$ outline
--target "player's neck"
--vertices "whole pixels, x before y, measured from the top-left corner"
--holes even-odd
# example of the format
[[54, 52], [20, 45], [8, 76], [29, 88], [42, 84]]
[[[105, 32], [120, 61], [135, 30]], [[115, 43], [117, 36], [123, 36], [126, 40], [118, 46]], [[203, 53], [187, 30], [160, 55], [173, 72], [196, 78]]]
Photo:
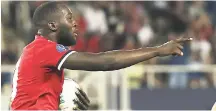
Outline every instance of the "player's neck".
[[38, 30], [38, 33], [36, 33], [42, 36], [51, 41], [56, 42], [57, 42], [57, 37], [55, 32], [51, 32], [51, 34], [49, 31], [49, 33], [43, 30]]

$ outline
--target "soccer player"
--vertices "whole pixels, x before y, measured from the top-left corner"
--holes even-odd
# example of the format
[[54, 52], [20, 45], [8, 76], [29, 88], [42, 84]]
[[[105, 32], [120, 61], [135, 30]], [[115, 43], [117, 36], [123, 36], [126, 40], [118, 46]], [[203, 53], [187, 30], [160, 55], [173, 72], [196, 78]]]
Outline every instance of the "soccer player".
[[64, 77], [63, 69], [94, 71], [106, 71], [115, 70], [128, 67], [138, 63], [152, 58], [157, 57], [172, 55], [176, 55], [183, 56], [182, 50], [183, 48], [181, 44], [182, 43], [192, 40], [191, 38], [182, 38], [175, 40], [170, 41], [160, 46], [153, 47], [147, 48], [143, 48], [132, 50], [120, 51], [112, 51], [100, 53], [92, 53], [78, 52], [71, 50], [67, 47], [74, 45], [77, 35], [77, 25], [74, 19], [72, 11], [65, 4], [57, 2], [48, 2], [38, 7], [34, 13], [33, 19], [34, 25], [38, 30], [38, 32], [35, 37], [35, 40], [29, 44], [24, 48], [21, 56], [17, 63], [13, 80], [13, 86], [12, 99], [11, 110], [56, 110], [58, 109], [60, 94], [61, 94]]

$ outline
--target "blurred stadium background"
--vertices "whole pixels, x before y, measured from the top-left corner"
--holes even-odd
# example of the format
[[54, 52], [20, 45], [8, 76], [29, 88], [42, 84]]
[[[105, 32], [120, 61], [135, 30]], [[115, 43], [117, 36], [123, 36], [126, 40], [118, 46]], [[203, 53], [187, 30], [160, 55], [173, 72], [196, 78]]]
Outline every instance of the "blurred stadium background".
[[[80, 2], [72, 1], [68, 2], [64, 1], [70, 6], [77, 20], [79, 27], [79, 37], [76, 45], [73, 49], [77, 51], [94, 52], [94, 53], [118, 49], [125, 50], [158, 45], [175, 38], [182, 33], [186, 33], [195, 38], [191, 43], [185, 44], [184, 53], [184, 57], [171, 57], [155, 58], [150, 60], [121, 70], [105, 72], [66, 71], [66, 77], [72, 78], [80, 83], [90, 97], [92, 104], [91, 109], [119, 109], [126, 110], [130, 109], [135, 110], [210, 110], [216, 99], [216, 27], [216, 2], [212, 1], [205, 2], [200, 0], [199, 2], [193, 1], [189, 2], [183, 1], [118, 1], [108, 1]], [[36, 31], [32, 28], [31, 19], [34, 11], [43, 1], [1, 1], [1, 15], [2, 19], [1, 24], [1, 77], [1, 110], [7, 110], [11, 91], [11, 86], [14, 67], [18, 59], [24, 46], [34, 40], [34, 35]]]

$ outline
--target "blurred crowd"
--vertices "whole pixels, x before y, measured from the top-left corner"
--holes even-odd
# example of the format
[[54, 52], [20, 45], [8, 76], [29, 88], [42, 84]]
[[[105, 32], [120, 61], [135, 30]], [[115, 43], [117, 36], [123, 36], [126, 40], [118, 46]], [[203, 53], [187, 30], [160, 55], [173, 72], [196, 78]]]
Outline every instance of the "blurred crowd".
[[[120, 50], [134, 49], [142, 47], [149, 47], [159, 45], [165, 42], [179, 37], [183, 35], [187, 37], [193, 37], [193, 41], [190, 43], [184, 44], [184, 57], [171, 57], [155, 58], [145, 62], [141, 63], [143, 67], [146, 65], [193, 65], [195, 69], [201, 65], [216, 64], [216, 19], [216, 2], [212, 1], [205, 2], [203, 1], [192, 1], [190, 2], [182, 1], [108, 1], [80, 2], [72, 1], [68, 2], [64, 1], [70, 6], [78, 24], [79, 30], [79, 36], [77, 40], [77, 44], [73, 47], [75, 51], [86, 52], [91, 52], [95, 53], [113, 50]], [[2, 15], [1, 13], [2, 20], [2, 44], [1, 48], [2, 64], [15, 64], [22, 51], [22, 48], [33, 40], [36, 30], [32, 27], [32, 23], [31, 19], [35, 9], [44, 1], [2, 1]], [[197, 71], [199, 72], [183, 73], [170, 73], [156, 74], [155, 77], [158, 82], [158, 87], [185, 88], [189, 87], [193, 88], [208, 87], [213, 87], [213, 73], [208, 73]], [[137, 80], [142, 88], [146, 88], [146, 74], [141, 74]], [[7, 75], [6, 72], [2, 72], [2, 75]], [[207, 84], [203, 85], [203, 80]], [[136, 71], [131, 74], [135, 75]]]

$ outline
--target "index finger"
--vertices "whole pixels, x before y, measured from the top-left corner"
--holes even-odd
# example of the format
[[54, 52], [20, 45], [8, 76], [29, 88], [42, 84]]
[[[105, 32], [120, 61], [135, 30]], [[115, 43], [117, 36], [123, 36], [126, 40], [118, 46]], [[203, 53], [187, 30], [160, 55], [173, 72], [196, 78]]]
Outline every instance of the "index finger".
[[193, 38], [181, 38], [174, 40], [178, 43], [185, 42], [193, 40]]

